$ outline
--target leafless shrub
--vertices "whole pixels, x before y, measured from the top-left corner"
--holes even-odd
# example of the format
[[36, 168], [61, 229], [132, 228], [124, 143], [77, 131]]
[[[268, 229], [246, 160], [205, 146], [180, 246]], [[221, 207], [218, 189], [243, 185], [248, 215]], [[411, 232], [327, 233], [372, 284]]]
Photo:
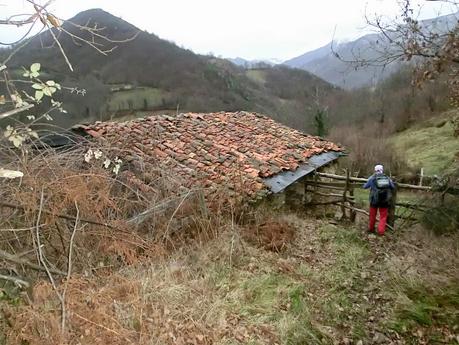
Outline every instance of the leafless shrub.
[[[69, 265], [69, 254], [73, 248], [73, 268], [75, 272], [91, 274], [105, 269], [127, 264], [134, 264], [148, 258], [164, 255], [170, 246], [191, 237], [210, 238], [214, 236], [222, 217], [222, 212], [210, 212], [202, 189], [191, 190], [183, 187], [183, 181], [170, 171], [166, 171], [159, 162], [144, 160], [128, 151], [124, 152], [99, 144], [83, 142], [73, 144], [71, 148], [58, 152], [42, 143], [24, 147], [21, 153], [5, 144], [2, 148], [2, 159], [5, 167], [20, 171], [25, 175], [22, 179], [1, 180], [0, 197], [0, 249], [12, 257], [1, 255], [3, 271], [28, 281], [34, 280], [37, 274], [30, 271], [46, 272], [45, 261], [53, 275], [65, 277]], [[123, 162], [117, 175], [113, 163], [118, 157], [130, 157]], [[89, 151], [98, 152], [99, 158], [85, 161], [85, 156]], [[214, 203], [214, 207], [223, 207], [223, 204]], [[109, 167], [105, 167], [108, 160], [113, 161]]]
[[364, 176], [372, 173], [375, 164], [382, 164], [386, 167], [386, 171], [393, 175], [398, 175], [409, 170], [405, 158], [391, 148], [388, 137], [391, 132], [391, 128], [381, 126], [378, 122], [367, 122], [364, 126], [360, 128], [354, 125], [342, 126], [338, 128], [333, 128], [330, 134], [330, 139], [343, 145], [349, 150], [349, 155], [344, 163], [350, 171], [356, 172], [360, 175]]

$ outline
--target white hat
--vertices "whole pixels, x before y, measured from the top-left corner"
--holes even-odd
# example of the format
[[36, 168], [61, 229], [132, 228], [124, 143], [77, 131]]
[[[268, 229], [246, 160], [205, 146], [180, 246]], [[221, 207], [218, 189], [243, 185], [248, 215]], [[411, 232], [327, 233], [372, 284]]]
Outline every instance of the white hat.
[[375, 166], [374, 169], [376, 173], [383, 173], [383, 165], [378, 164], [378, 165]]

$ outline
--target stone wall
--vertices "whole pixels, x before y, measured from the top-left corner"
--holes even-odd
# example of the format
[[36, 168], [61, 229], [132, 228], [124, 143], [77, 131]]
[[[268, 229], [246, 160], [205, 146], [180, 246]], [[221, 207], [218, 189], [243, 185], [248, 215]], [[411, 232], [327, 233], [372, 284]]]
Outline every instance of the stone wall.
[[[293, 210], [304, 210], [307, 206], [308, 203], [320, 201], [324, 198], [310, 193], [306, 193], [305, 182], [314, 179], [314, 174], [309, 174], [298, 180], [290, 185], [282, 192], [274, 194], [270, 194], [262, 203], [274, 209], [286, 208]], [[338, 163], [335, 161], [317, 170], [320, 172], [333, 173], [337, 173]]]

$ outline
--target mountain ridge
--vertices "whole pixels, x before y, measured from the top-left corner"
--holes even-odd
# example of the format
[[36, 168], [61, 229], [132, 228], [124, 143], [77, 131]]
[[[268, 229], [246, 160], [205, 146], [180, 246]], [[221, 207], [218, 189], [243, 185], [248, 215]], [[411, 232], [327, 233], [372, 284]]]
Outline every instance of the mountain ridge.
[[[379, 57], [376, 47], [381, 51], [392, 49], [383, 35], [379, 33], [371, 33], [348, 42], [336, 42], [332, 41], [323, 46], [288, 60], [284, 61], [283, 65], [308, 71], [333, 84], [346, 89], [354, 89], [362, 87], [373, 87], [400, 69], [404, 64], [400, 61], [395, 62], [387, 66], [367, 66], [356, 68], [339, 59], [336, 54], [343, 60], [352, 61], [357, 56], [361, 59], [371, 60]], [[420, 29], [441, 31], [450, 28], [458, 23], [459, 12], [438, 17], [427, 19], [420, 21]]]

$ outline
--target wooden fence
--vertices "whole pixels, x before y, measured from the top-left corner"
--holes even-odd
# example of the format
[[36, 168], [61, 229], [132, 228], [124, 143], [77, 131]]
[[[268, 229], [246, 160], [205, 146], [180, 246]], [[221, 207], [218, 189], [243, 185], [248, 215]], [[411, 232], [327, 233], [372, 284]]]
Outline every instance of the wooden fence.
[[[355, 192], [355, 188], [363, 188], [363, 184], [367, 182], [367, 179], [361, 178], [351, 177], [348, 170], [345, 175], [315, 172], [313, 179], [305, 181], [305, 193], [310, 193], [314, 195], [330, 198], [329, 200], [308, 203], [311, 205], [338, 205], [341, 209], [343, 217], [355, 221], [357, 212], [369, 216], [368, 212], [357, 207], [356, 208]], [[404, 207], [418, 210], [422, 207], [410, 203], [397, 202], [397, 190], [407, 190], [427, 192], [431, 192], [433, 190], [428, 186], [413, 185], [402, 183], [396, 183], [396, 188], [393, 192], [393, 196], [391, 204], [389, 208], [388, 217], [388, 227], [393, 229], [396, 217], [396, 207]], [[346, 216], [348, 212], [349, 217]]]

